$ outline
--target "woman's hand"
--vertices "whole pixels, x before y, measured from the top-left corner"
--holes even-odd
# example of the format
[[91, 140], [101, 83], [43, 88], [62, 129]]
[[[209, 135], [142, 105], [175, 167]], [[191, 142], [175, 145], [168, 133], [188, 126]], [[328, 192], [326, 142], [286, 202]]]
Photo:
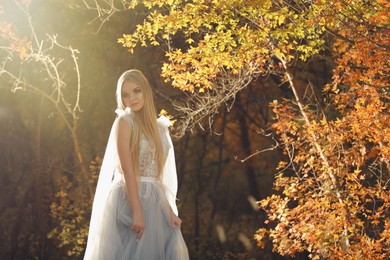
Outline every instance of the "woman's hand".
[[170, 218], [171, 226], [175, 228], [180, 228], [181, 226], [182, 220], [177, 216], [176, 215], [171, 209], [170, 211]]
[[133, 219], [131, 229], [129, 230], [136, 232], [137, 234], [137, 241], [140, 239], [144, 231], [144, 221], [143, 217], [142, 210], [138, 210], [140, 211], [134, 211], [133, 215]]

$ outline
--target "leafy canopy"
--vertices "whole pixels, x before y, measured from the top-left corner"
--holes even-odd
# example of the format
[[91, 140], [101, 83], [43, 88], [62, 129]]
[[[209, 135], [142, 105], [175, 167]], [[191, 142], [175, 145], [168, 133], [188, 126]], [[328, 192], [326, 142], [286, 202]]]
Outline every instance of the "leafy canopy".
[[[134, 33], [124, 35], [118, 41], [132, 52], [138, 44], [144, 46], [166, 44], [167, 48], [167, 60], [162, 67], [162, 76], [172, 81], [172, 85], [183, 90], [203, 92], [216, 86], [215, 79], [225, 71], [237, 76], [247, 71], [252, 76], [267, 73], [274, 68], [268, 63], [272, 57], [279, 57], [291, 61], [295, 59], [305, 60], [313, 54], [318, 53], [324, 42], [321, 36], [325, 29], [325, 19], [319, 19], [319, 14], [322, 10], [316, 5], [305, 5], [299, 1], [289, 4], [278, 1], [263, 0], [255, 1], [234, 0], [218, 1], [210, 1], [197, 0], [193, 1], [134, 1], [130, 4], [130, 8], [136, 8], [140, 3], [150, 10], [143, 23], [138, 25]], [[174, 44], [179, 40], [184, 43], [179, 46]]]

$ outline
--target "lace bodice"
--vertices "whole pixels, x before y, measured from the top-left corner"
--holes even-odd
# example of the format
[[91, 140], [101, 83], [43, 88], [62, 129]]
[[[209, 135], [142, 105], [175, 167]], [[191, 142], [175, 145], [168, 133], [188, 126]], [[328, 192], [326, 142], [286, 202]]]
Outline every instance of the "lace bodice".
[[[155, 145], [147, 140], [147, 139], [143, 134], [141, 137], [139, 146], [140, 148], [139, 158], [140, 176], [151, 177], [156, 177], [158, 173], [157, 166], [157, 157]], [[159, 119], [157, 122], [158, 124], [158, 131], [162, 141], [163, 155], [165, 159], [168, 154], [170, 148], [170, 144], [166, 135], [167, 127], [166, 123]], [[134, 127], [134, 120], [132, 114], [128, 114], [122, 117], [128, 123], [129, 123], [132, 128]]]
[[[148, 140], [142, 134], [140, 142], [139, 166], [140, 168], [140, 176], [152, 177], [156, 177], [158, 172], [157, 169], [157, 158], [155, 145], [148, 142]], [[165, 133], [164, 129], [160, 126], [158, 126], [159, 133], [162, 141], [162, 143], [164, 158], [167, 156], [169, 148], [169, 143], [165, 134]]]

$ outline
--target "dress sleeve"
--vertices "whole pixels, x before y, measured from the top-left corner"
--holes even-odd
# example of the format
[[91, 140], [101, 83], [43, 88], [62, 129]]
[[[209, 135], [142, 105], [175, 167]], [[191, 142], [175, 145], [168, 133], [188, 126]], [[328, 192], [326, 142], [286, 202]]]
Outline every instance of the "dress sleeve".
[[176, 169], [175, 157], [173, 144], [168, 130], [170, 123], [169, 119], [163, 116], [158, 119], [159, 126], [160, 125], [164, 128], [166, 137], [168, 140], [169, 145], [169, 149], [166, 161], [163, 170], [163, 183], [167, 199], [174, 213], [178, 216], [178, 210], [176, 204], [176, 198], [178, 186], [177, 174]]

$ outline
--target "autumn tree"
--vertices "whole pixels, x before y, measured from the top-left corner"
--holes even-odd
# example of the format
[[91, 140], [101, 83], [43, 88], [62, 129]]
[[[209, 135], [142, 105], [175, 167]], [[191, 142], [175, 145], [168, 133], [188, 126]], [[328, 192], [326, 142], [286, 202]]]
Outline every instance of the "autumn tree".
[[[273, 241], [275, 250], [282, 254], [293, 254], [305, 250], [314, 258], [357, 259], [386, 259], [389, 254], [389, 177], [389, 87], [389, 45], [388, 18], [389, 6], [383, 1], [357, 1], [350, 3], [339, 1], [330, 1], [327, 8], [320, 14], [327, 22], [327, 32], [334, 37], [331, 50], [335, 65], [332, 82], [324, 86], [323, 93], [325, 99], [320, 109], [316, 104], [303, 105], [301, 99], [294, 102], [275, 102], [273, 106], [277, 119], [274, 126], [284, 142], [284, 149], [290, 160], [280, 163], [280, 171], [274, 185], [282, 194], [269, 197], [260, 203], [269, 214], [269, 220], [277, 224], [273, 229], [260, 229], [256, 237], [260, 246], [264, 246], [262, 238], [266, 235]], [[292, 169], [293, 175], [287, 169]]]

